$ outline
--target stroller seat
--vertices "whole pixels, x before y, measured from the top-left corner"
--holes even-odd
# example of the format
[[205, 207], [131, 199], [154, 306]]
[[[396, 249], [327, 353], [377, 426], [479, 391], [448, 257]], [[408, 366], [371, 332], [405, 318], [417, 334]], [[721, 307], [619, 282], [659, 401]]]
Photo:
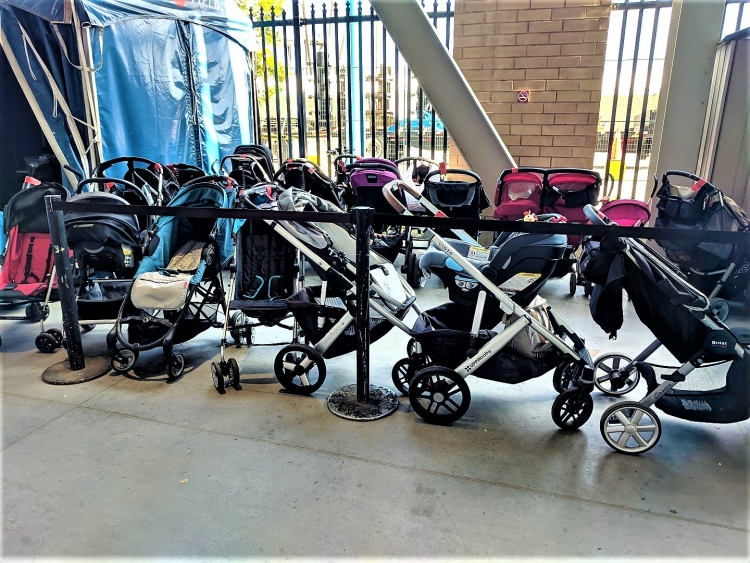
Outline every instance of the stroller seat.
[[[459, 240], [446, 240], [450, 245], [480, 271], [484, 275], [506, 292], [512, 293], [514, 301], [523, 306], [529, 303], [552, 273], [558, 260], [562, 258], [568, 245], [566, 235], [533, 234], [515, 233], [503, 240], [501, 244], [488, 248], [478, 247]], [[420, 267], [437, 275], [448, 289], [451, 301], [463, 304], [475, 303], [478, 293], [478, 284], [473, 278], [467, 277], [462, 268], [442, 251], [431, 245], [420, 260]]]
[[185, 303], [190, 284], [198, 283], [202, 279], [206, 264], [202, 257], [203, 251], [207, 243], [194, 241], [187, 241], [173, 256], [166, 269], [143, 273], [134, 281], [131, 296], [133, 304], [140, 309], [173, 310], [181, 309]]

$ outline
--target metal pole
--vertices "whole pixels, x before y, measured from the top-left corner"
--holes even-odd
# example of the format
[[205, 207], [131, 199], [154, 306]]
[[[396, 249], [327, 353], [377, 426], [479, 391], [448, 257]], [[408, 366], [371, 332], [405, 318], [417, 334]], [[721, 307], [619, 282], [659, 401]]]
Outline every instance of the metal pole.
[[369, 325], [370, 260], [369, 238], [374, 218], [374, 209], [367, 207], [356, 207], [352, 210], [355, 228], [356, 246], [356, 319], [357, 351], [357, 403], [364, 403], [369, 401], [370, 388], [369, 377], [369, 346], [370, 342]]
[[292, 0], [293, 14], [294, 44], [295, 71], [297, 96], [298, 137], [300, 157], [306, 157], [306, 109], [302, 75], [303, 71], [302, 65], [301, 40], [301, 19], [299, 5], [299, 0]]
[[85, 368], [85, 364], [78, 318], [73, 281], [73, 273], [68, 248], [68, 243], [64, 225], [63, 212], [54, 210], [53, 201], [61, 201], [61, 196], [45, 196], [45, 203], [55, 261], [64, 332], [67, 340], [67, 351], [70, 369], [74, 371], [80, 371]]

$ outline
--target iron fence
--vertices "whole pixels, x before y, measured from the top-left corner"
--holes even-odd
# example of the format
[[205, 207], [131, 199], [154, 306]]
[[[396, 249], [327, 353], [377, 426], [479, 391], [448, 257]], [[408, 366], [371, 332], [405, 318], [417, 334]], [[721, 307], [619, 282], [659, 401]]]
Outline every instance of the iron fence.
[[[331, 163], [336, 154], [349, 153], [392, 159], [416, 155], [447, 161], [450, 142], [442, 121], [372, 8], [350, 2], [306, 6], [303, 14], [299, 0], [292, 0], [292, 17], [286, 12], [256, 10], [250, 13], [259, 35], [260, 51], [256, 59], [256, 135], [260, 142], [270, 146], [278, 162], [290, 157], [304, 156], [321, 160], [319, 164], [330, 171]], [[449, 0], [434, 1], [431, 7], [426, 7], [422, 4], [448, 49], [452, 43], [454, 13]]]

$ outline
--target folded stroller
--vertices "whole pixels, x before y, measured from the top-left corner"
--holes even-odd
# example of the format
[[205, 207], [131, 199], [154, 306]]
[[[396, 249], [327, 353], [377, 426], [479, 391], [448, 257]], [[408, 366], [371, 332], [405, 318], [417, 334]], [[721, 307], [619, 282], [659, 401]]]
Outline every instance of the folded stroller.
[[[299, 394], [310, 394], [322, 387], [326, 374], [325, 359], [337, 357], [355, 350], [357, 346], [354, 322], [356, 268], [354, 264], [356, 252], [355, 240], [347, 230], [336, 224], [268, 220], [264, 222], [279, 236], [302, 254], [322, 281], [320, 286], [304, 287], [286, 299], [285, 303], [309, 344], [294, 342], [285, 346], [277, 353], [274, 363], [274, 371], [278, 380], [287, 391]], [[371, 270], [370, 327], [371, 343], [386, 335], [394, 325], [408, 334], [409, 328], [402, 320], [413, 307], [418, 314], [422, 312], [416, 305], [413, 291], [389, 262], [372, 251], [370, 257]], [[317, 209], [331, 211], [330, 205], [322, 204], [312, 194], [286, 189], [278, 198], [278, 209], [286, 211], [313, 211]], [[237, 381], [227, 362], [227, 368], [212, 370], [214, 378], [220, 370], [225, 377], [215, 385], [219, 390]], [[273, 296], [274, 287], [284, 291], [291, 283], [267, 286], [258, 280], [256, 286], [270, 288]], [[238, 305], [252, 310], [252, 303]], [[280, 305], [277, 314], [282, 314]]]
[[315, 163], [306, 159], [299, 158], [287, 160], [276, 172], [273, 176], [273, 182], [285, 188], [295, 188], [309, 192], [315, 196], [330, 202], [338, 207], [343, 208], [342, 194], [336, 183], [329, 178]]
[[[655, 226], [665, 228], [712, 230], [731, 232], [746, 232], [750, 230], [750, 220], [744, 211], [731, 198], [727, 197], [716, 187], [695, 175], [678, 171], [668, 171], [663, 175], [662, 184], [656, 195], [658, 213]], [[728, 307], [726, 300], [733, 300], [745, 294], [746, 302], [750, 302], [750, 294], [747, 290], [750, 279], [750, 252], [747, 247], [726, 244], [686, 242], [681, 240], [661, 240], [657, 243], [663, 248], [668, 258], [677, 264], [687, 277], [688, 281], [712, 300], [712, 305], [723, 319], [727, 317]], [[692, 185], [684, 187], [674, 183], [680, 179], [691, 180]]]
[[[519, 383], [539, 376], [553, 369], [572, 373], [572, 385], [553, 402], [552, 419], [562, 429], [577, 429], [590, 417], [594, 405], [589, 393], [593, 389], [591, 359], [583, 342], [541, 298], [537, 298], [525, 308], [518, 305], [488, 276], [492, 275], [489, 268], [482, 271], [443, 238], [428, 228], [434, 246], [452, 260], [480, 287], [474, 308], [453, 302], [422, 312], [410, 333], [417, 343], [411, 359], [417, 371], [405, 387], [413, 410], [427, 422], [444, 425], [460, 419], [469, 408], [471, 394], [465, 378], [471, 375], [507, 383]], [[383, 190], [393, 207], [403, 214], [409, 213], [397, 196], [399, 191], [409, 189], [402, 182], [392, 182]]]
[[[175, 174], [169, 167], [148, 159], [137, 157], [120, 157], [103, 162], [96, 167], [91, 175], [95, 178], [120, 178], [136, 186], [142, 193], [148, 205], [166, 205], [178, 191], [181, 185]], [[132, 196], [131, 192], [127, 194], [117, 194], [133, 204], [137, 204], [140, 202], [130, 200], [128, 196]], [[112, 176], [112, 172], [120, 172], [121, 176]]]
[[[582, 262], [584, 275], [597, 285], [590, 305], [593, 318], [605, 331], [614, 334], [623, 325], [622, 289], [628, 293], [638, 317], [657, 338], [630, 366], [610, 371], [609, 379], [627, 377], [632, 368], [647, 381], [648, 393], [640, 402], [628, 401], [614, 404], [603, 413], [600, 424], [600, 431], [606, 443], [618, 452], [632, 454], [644, 453], [654, 447], [661, 437], [661, 422], [651, 406], [680, 419], [718, 424], [747, 420], [750, 415], [750, 331], [746, 328], [728, 328], [710, 308], [710, 300], [676, 271], [671, 264], [645, 244], [630, 238], [604, 237], [598, 246], [591, 248]], [[675, 367], [659, 366], [645, 361], [662, 344], [682, 365]], [[606, 215], [598, 215], [591, 207], [588, 211], [593, 224], [608, 225]]]
[[[68, 243], [73, 252], [76, 266], [76, 305], [81, 329], [87, 333], [99, 324], [114, 324], [124, 299], [132, 283], [132, 278], [141, 259], [141, 235], [137, 216], [133, 214], [106, 214], [96, 211], [97, 204], [128, 206], [127, 202], [118, 196], [107, 192], [91, 191], [72, 196], [69, 202], [80, 204], [77, 210], [65, 212], [64, 218]], [[63, 331], [52, 329], [37, 336], [36, 345], [41, 352], [50, 353], [63, 344], [65, 339]], [[85, 184], [109, 181], [105, 179], [90, 179]]]
[[[545, 214], [559, 214], [566, 218], [567, 222], [586, 224], [588, 220], [583, 212], [584, 205], [597, 205], [601, 184], [601, 177], [596, 171], [572, 168], [546, 169], [525, 167], [509, 169], [502, 172], [498, 180], [496, 193], [494, 218], [501, 220], [520, 220], [527, 211], [536, 215]], [[582, 242], [582, 236], [568, 236], [568, 247], [565, 258], [558, 262], [552, 277], [559, 278], [571, 273], [570, 282], [571, 295], [574, 295], [578, 284], [578, 274], [573, 270], [576, 263], [575, 254]]]
[[0, 269], [0, 304], [13, 306], [26, 305], [25, 316], [0, 315], [0, 319], [9, 320], [27, 320], [41, 323], [41, 332], [44, 332], [44, 321], [49, 315], [49, 301], [57, 299], [57, 283], [54, 272], [53, 252], [45, 205], [45, 197], [51, 195], [67, 199], [68, 191], [58, 183], [44, 183], [33, 185], [20, 191], [10, 198], [4, 210], [4, 227], [7, 237], [2, 269]]
[[[173, 346], [187, 341], [211, 327], [221, 328], [217, 321], [218, 311], [224, 309], [224, 291], [221, 269], [232, 258], [232, 220], [222, 219], [161, 216], [151, 231], [151, 239], [133, 283], [121, 307], [114, 327], [106, 337], [113, 370], [126, 373], [133, 366], [140, 352], [162, 346], [169, 379], [176, 379], [182, 375], [185, 365], [184, 356], [173, 353]], [[186, 186], [169, 202], [168, 207], [227, 209], [233, 207], [235, 194], [214, 183], [206, 182]]]

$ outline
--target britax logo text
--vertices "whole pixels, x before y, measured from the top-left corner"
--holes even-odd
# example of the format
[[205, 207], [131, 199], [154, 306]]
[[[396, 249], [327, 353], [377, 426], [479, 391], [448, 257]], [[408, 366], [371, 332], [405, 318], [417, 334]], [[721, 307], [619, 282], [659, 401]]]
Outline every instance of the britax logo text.
[[727, 345], [729, 344], [725, 341], [718, 341], [712, 340], [711, 343], [712, 346], [725, 347], [729, 346]]
[[470, 373], [476, 365], [489, 355], [491, 354], [491, 350], [487, 350], [486, 352], [474, 359], [474, 361], [467, 366], [466, 370]]

